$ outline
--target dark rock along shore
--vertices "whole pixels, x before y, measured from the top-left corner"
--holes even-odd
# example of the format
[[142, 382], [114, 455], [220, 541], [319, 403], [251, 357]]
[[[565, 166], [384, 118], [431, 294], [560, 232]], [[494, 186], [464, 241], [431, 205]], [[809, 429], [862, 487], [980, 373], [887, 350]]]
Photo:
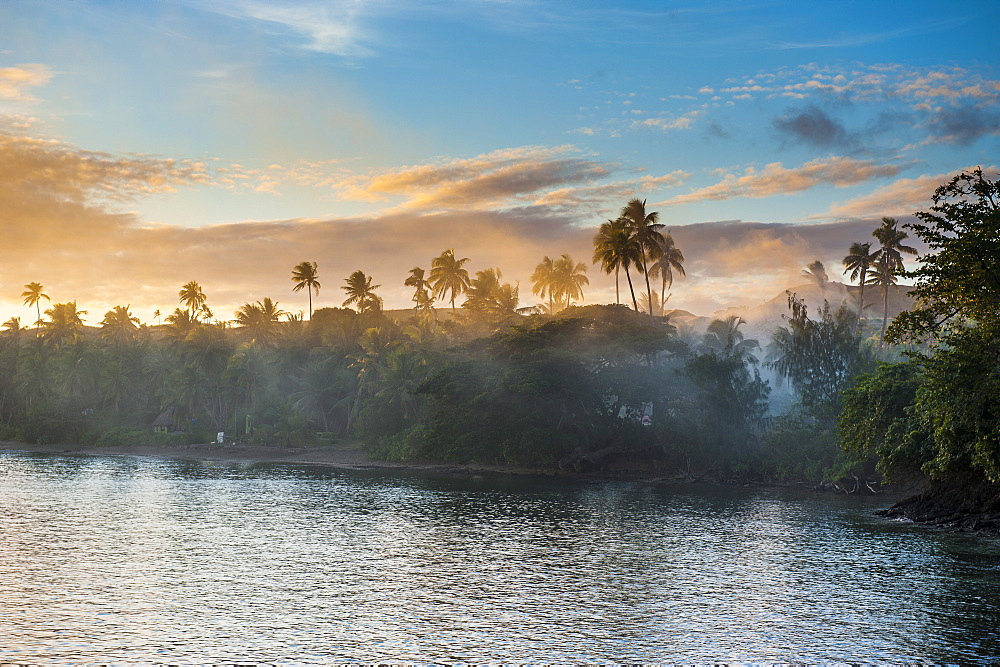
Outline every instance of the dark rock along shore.
[[908, 518], [916, 522], [963, 532], [971, 532], [984, 535], [1000, 536], [1000, 485], [982, 479], [974, 480], [954, 480], [932, 483], [926, 491], [899, 501], [891, 507], [876, 513], [883, 516]]

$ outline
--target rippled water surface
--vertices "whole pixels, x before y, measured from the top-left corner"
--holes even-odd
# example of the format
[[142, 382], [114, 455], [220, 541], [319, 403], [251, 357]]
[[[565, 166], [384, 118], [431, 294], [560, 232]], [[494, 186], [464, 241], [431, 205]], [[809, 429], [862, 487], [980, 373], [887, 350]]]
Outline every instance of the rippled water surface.
[[671, 487], [640, 483], [567, 483], [521, 479], [457, 479], [273, 465], [184, 462], [151, 458], [71, 457], [2, 453], [0, 457], [0, 662], [135, 661], [164, 662], [443, 662], [884, 661], [984, 662], [1000, 660], [1000, 544], [882, 519], [870, 513], [884, 502], [774, 490]]

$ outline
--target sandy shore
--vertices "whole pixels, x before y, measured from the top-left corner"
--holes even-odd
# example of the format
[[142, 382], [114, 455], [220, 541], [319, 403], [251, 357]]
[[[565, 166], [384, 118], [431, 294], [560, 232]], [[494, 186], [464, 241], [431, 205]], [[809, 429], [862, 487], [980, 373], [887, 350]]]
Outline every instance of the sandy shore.
[[291, 449], [276, 447], [261, 447], [203, 444], [168, 447], [140, 446], [132, 447], [99, 447], [65, 443], [44, 445], [4, 441], [0, 441], [0, 451], [20, 451], [36, 453], [100, 456], [144, 456], [186, 460], [281, 463], [313, 465], [348, 469], [414, 471], [456, 475], [506, 475], [560, 477], [584, 479], [590, 477], [566, 472], [508, 466], [467, 465], [440, 463], [403, 463], [373, 460], [367, 455], [360, 442], [351, 442]]

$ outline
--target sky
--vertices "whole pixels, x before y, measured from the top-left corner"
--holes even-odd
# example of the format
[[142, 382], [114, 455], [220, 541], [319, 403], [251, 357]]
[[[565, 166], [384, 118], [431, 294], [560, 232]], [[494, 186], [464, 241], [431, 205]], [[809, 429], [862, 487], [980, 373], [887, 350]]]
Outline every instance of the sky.
[[[240, 305], [270, 297], [291, 312], [307, 310], [306, 294], [292, 292], [291, 269], [301, 261], [316, 261], [322, 286], [313, 306], [341, 306], [345, 278], [358, 268], [374, 278], [387, 308], [410, 308], [413, 289], [402, 286], [409, 271], [452, 247], [473, 271], [499, 266], [505, 280], [519, 285], [523, 306], [541, 302], [531, 291], [530, 274], [543, 257], [565, 254], [590, 264], [595, 230], [633, 197], [644, 198], [684, 253], [686, 273], [672, 287], [669, 305], [706, 315], [722, 307], [757, 304], [798, 283], [804, 265], [819, 258], [835, 280], [850, 243], [868, 241], [883, 215], [906, 221], [929, 206], [934, 189], [956, 173], [979, 165], [995, 176], [1000, 162], [1000, 60], [995, 34], [1000, 3], [735, 1], [421, 0], [172, 1], [4, 0], [0, 2], [0, 322], [18, 316], [26, 327], [36, 319], [19, 297], [27, 282], [40, 282], [52, 303], [76, 301], [88, 324], [98, 324], [107, 310], [123, 304], [150, 325], [177, 308], [181, 284], [199, 281], [218, 320], [229, 320]], [[586, 302], [615, 302], [615, 280], [593, 265]]]

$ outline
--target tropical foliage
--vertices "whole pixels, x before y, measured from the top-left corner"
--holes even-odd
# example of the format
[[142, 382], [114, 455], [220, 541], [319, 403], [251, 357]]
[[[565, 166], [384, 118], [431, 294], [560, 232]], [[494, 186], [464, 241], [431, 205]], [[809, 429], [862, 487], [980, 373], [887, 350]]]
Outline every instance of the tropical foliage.
[[[915, 280], [916, 308], [899, 316], [888, 330], [889, 342], [928, 343], [910, 351], [911, 361], [904, 365], [884, 366], [849, 393], [840, 424], [846, 446], [862, 454], [880, 457], [886, 471], [919, 469], [935, 478], [959, 480], [963, 485], [977, 478], [1000, 483], [1000, 342], [1000, 285], [996, 268], [1000, 263], [1000, 181], [987, 179], [979, 169], [958, 175], [936, 190], [930, 211], [915, 214], [919, 221], [907, 225], [932, 251], [918, 259], [919, 267], [907, 275]], [[858, 427], [870, 404], [878, 407], [878, 419], [889, 426], [883, 431]], [[899, 242], [902, 231], [884, 235]]]
[[[758, 343], [744, 336], [741, 316], [725, 317], [683, 334], [662, 313], [673, 277], [684, 275], [684, 257], [642, 199], [630, 200], [617, 219], [603, 223], [594, 239], [594, 261], [605, 273], [625, 273], [634, 305], [581, 306], [587, 267], [567, 254], [543, 258], [532, 277], [533, 292], [548, 302], [546, 307], [522, 308], [519, 291], [496, 266], [471, 271], [451, 248], [432, 259], [429, 274], [414, 266], [405, 281], [416, 307], [404, 322], [387, 318], [373, 277], [358, 269], [344, 280], [345, 308], [318, 308], [305, 323], [267, 297], [241, 305], [230, 322], [214, 322], [202, 286], [191, 280], [178, 292], [179, 304], [157, 328], [142, 325], [126, 304], [107, 311], [97, 327], [87, 328], [76, 302], [55, 303], [41, 314], [42, 284], [29, 282], [21, 296], [40, 320], [37, 337], [25, 336], [16, 317], [0, 331], [0, 436], [45, 442], [59, 439], [104, 444], [209, 440], [221, 431], [239, 441], [295, 447], [331, 438], [360, 439], [375, 456], [607, 470], [679, 470], [733, 480], [755, 476], [822, 475], [850, 463], [836, 457], [839, 443], [861, 464], [879, 460], [884, 471], [917, 470], [939, 477], [974, 474], [1000, 482], [1000, 316], [998, 186], [976, 170], [939, 187], [931, 210], [906, 227], [931, 248], [915, 270], [905, 274], [906, 233], [889, 217], [874, 233], [880, 245], [853, 243], [843, 264], [860, 291], [858, 308], [822, 306], [811, 316], [803, 300], [789, 293], [786, 323], [772, 334], [763, 366]], [[875, 366], [874, 351], [861, 326], [864, 286], [880, 285], [883, 295], [904, 276], [916, 280], [917, 307], [899, 317], [882, 338], [888, 343], [912, 345], [908, 362]], [[762, 372], [788, 382], [797, 407], [779, 418], [769, 412], [771, 389]], [[319, 289], [315, 262], [302, 262], [293, 269], [294, 291]], [[632, 269], [646, 278], [642, 313], [631, 281]], [[178, 433], [153, 435], [150, 424], [162, 414]], [[452, 317], [433, 317], [434, 297], [452, 302]], [[821, 285], [828, 279], [821, 263], [812, 263], [807, 275]], [[650, 286], [650, 274], [661, 278], [659, 295]]]

